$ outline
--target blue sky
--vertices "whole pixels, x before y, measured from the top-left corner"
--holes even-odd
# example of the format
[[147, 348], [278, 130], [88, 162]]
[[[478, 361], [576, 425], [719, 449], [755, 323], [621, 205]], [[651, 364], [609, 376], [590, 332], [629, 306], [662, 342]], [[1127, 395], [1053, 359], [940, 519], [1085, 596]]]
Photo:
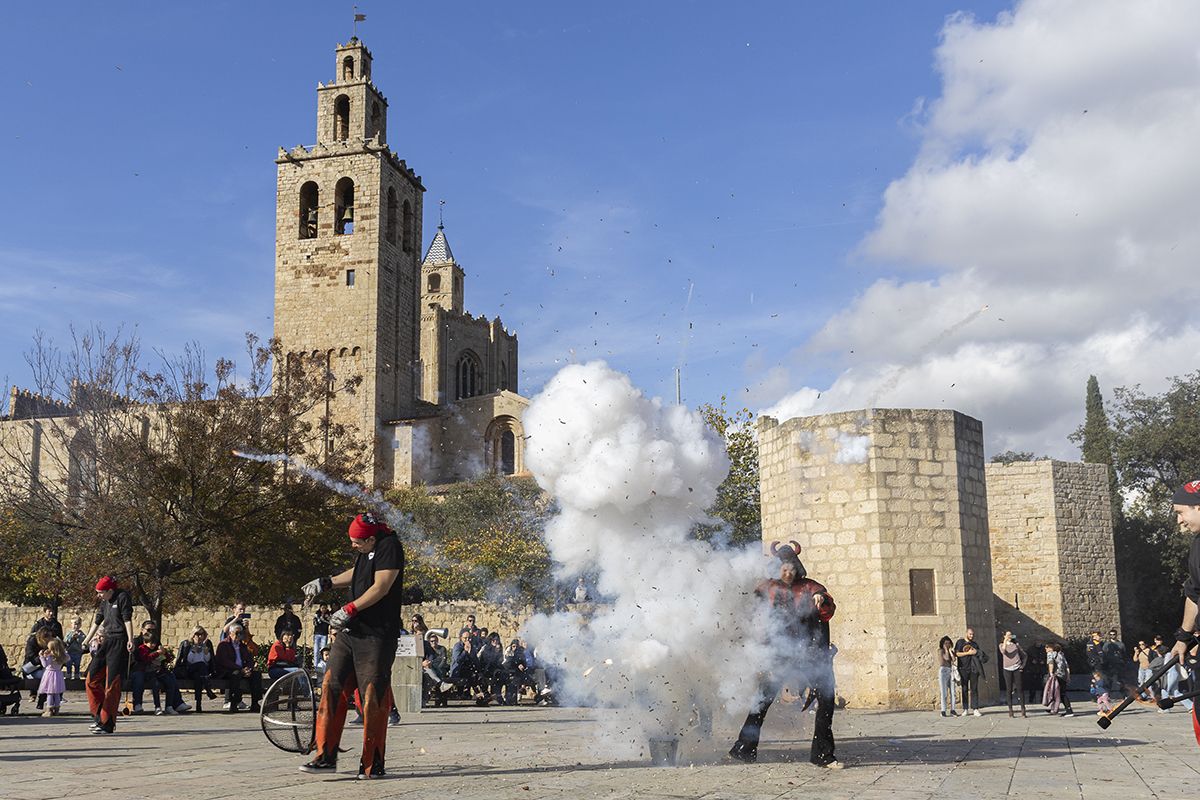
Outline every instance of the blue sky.
[[[532, 395], [563, 362], [603, 357], [652, 394], [672, 395], [674, 366], [683, 363], [685, 400], [694, 405], [728, 394], [733, 403], [761, 409], [805, 388], [834, 388], [856, 363], [854, 334], [830, 346], [831, 322], [859, 313], [871, 287], [938, 285], [966, 265], [889, 243], [884, 191], [904, 181], [939, 140], [938, 98], [965, 73], [941, 34], [952, 14], [964, 36], [1001, 36], [1019, 28], [1010, 20], [992, 30], [1003, 3], [518, 3], [390, 3], [362, 1], [359, 34], [374, 54], [373, 80], [389, 99], [389, 143], [425, 180], [425, 246], [436, 229], [438, 200], [445, 200], [447, 235], [467, 274], [467, 310], [499, 316], [521, 336], [521, 392]], [[173, 351], [195, 339], [212, 355], [237, 353], [243, 331], [271, 332], [275, 154], [278, 147], [314, 143], [315, 84], [333, 78], [335, 44], [350, 38], [350, 3], [31, 3], [8, 8], [0, 38], [10, 66], [0, 78], [5, 193], [0, 194], [0, 377], [22, 386], [30, 381], [22, 356], [37, 328], [61, 340], [71, 324], [136, 325], [145, 345]], [[986, 131], [952, 136], [950, 163], [971, 164], [995, 144]], [[921, 344], [878, 360], [877, 371], [908, 370], [928, 354]], [[1028, 443], [1046, 435], [1020, 425], [995, 445]], [[1033, 1], [1018, 6], [1017, 21], [1045, 10]]]

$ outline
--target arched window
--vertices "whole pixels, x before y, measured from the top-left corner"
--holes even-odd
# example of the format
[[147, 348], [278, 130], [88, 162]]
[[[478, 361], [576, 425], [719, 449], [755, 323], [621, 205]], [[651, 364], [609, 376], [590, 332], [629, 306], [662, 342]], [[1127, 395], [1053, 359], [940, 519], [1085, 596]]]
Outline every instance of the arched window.
[[344, 58], [342, 65], [342, 80], [344, 81], [354, 79], [354, 59], [350, 55]]
[[394, 187], [389, 187], [387, 195], [386, 208], [386, 226], [385, 235], [388, 242], [395, 244], [397, 239], [397, 229], [398, 225], [397, 216], [397, 197]]
[[441, 292], [441, 275], [435, 273], [428, 276], [427, 289], [429, 293]]
[[316, 238], [318, 234], [319, 200], [319, 190], [316, 182], [309, 181], [301, 185], [299, 199], [299, 239], [306, 239]]
[[465, 351], [460, 355], [456, 368], [456, 399], [463, 399], [482, 394], [482, 371], [478, 357], [470, 351]]
[[352, 234], [354, 230], [354, 182], [348, 177], [342, 177], [335, 186], [335, 234]]
[[523, 469], [522, 456], [520, 449], [522, 430], [520, 421], [513, 417], [505, 415], [497, 417], [490, 423], [485, 434], [485, 462], [490, 472], [508, 475], [515, 474]]
[[348, 96], [344, 95], [339, 95], [334, 102], [334, 125], [333, 138], [337, 141], [344, 141], [349, 138], [350, 122], [350, 101]]
[[370, 116], [370, 124], [368, 132], [368, 138], [376, 136], [381, 132], [382, 126], [382, 116], [381, 107], [378, 101], [373, 101]]
[[413, 217], [411, 203], [406, 199], [403, 205], [403, 236], [402, 240], [404, 252], [411, 252], [413, 237]]

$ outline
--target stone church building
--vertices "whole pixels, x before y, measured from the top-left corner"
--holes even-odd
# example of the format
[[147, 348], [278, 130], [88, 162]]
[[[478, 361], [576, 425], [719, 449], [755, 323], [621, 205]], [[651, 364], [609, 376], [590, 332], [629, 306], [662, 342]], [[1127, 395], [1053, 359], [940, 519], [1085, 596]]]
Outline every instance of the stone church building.
[[421, 259], [424, 184], [419, 176], [387, 144], [387, 100], [371, 79], [372, 54], [356, 37], [336, 49], [334, 81], [317, 85], [316, 144], [278, 151], [274, 333], [288, 353], [319, 355], [336, 375], [362, 375], [363, 382], [355, 396], [339, 401], [334, 413], [374, 440], [372, 467], [375, 485], [439, 484], [472, 478], [490, 471], [510, 474], [523, 471], [521, 414], [529, 402], [518, 393], [518, 340], [497, 318], [475, 317], [464, 309], [465, 272], [455, 258], [441, 225]]
[[[518, 393], [518, 339], [497, 317], [472, 316], [464, 307], [465, 271], [455, 258], [441, 225], [421, 258], [424, 185], [420, 176], [387, 146], [388, 101], [371, 79], [372, 54], [356, 37], [336, 48], [333, 81], [316, 85], [316, 144], [279, 150], [277, 160], [274, 332], [288, 356], [320, 357], [337, 377], [363, 377], [356, 394], [334, 397], [329, 408], [336, 421], [352, 425], [369, 444], [369, 477], [375, 486], [452, 483], [490, 473], [515, 474], [523, 471], [521, 416], [529, 401]], [[13, 388], [7, 421], [0, 422], [0, 435], [17, 438], [34, 465], [59, 459], [43, 458], [39, 419], [70, 416], [70, 405]], [[327, 437], [322, 447], [335, 449], [339, 443]], [[320, 452], [309, 457], [319, 464]]]

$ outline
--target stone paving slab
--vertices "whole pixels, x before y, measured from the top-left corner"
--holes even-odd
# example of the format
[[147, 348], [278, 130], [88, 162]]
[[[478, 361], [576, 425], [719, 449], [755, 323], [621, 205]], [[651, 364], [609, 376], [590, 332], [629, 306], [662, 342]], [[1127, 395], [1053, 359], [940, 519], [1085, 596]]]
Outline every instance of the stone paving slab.
[[717, 739], [684, 743], [682, 767], [650, 767], [641, 744], [619, 738], [623, 712], [594, 709], [461, 707], [413, 715], [389, 730], [387, 780], [355, 781], [361, 728], [347, 728], [341, 774], [312, 777], [296, 771], [303, 758], [277, 751], [262, 736], [257, 715], [212, 713], [123, 719], [115, 736], [88, 735], [89, 718], [77, 711], [50, 720], [31, 715], [0, 718], [0, 800], [48, 800], [77, 795], [93, 798], [238, 798], [275, 795], [301, 800], [342, 796], [371, 799], [438, 795], [510, 800], [603, 798], [742, 800], [819, 797], [823, 800], [930, 800], [934, 798], [1117, 799], [1193, 796], [1200, 791], [1200, 754], [1186, 713], [1159, 714], [1138, 707], [1126, 712], [1108, 731], [1100, 731], [1091, 714], [1059, 719], [1038, 713], [1021, 720], [996, 709], [979, 718], [943, 718], [931, 712], [839, 712], [834, 721], [839, 756], [848, 768], [836, 773], [807, 764], [811, 716], [779, 703], [768, 719], [758, 765], [741, 765], [722, 757], [735, 728], [719, 725]]

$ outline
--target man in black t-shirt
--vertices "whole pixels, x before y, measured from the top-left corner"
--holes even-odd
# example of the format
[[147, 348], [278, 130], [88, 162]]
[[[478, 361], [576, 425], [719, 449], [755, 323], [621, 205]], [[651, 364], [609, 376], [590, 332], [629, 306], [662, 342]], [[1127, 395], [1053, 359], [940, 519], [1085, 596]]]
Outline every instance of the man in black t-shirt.
[[338, 632], [330, 651], [324, 677], [316, 724], [316, 758], [301, 767], [301, 771], [309, 773], [331, 773], [336, 771], [336, 761], [349, 700], [357, 688], [361, 696], [364, 735], [363, 750], [359, 767], [359, 779], [383, 776], [388, 715], [391, 708], [390, 675], [401, 625], [401, 603], [404, 553], [396, 534], [367, 513], [355, 517], [348, 530], [351, 546], [356, 553], [354, 566], [337, 575], [316, 579], [303, 586], [303, 593], [310, 598], [331, 588], [349, 587], [353, 599], [330, 617], [330, 628]]
[[92, 657], [85, 685], [90, 709], [94, 720], [91, 729], [94, 734], [112, 734], [115, 730], [115, 722], [122, 689], [122, 682], [128, 671], [130, 652], [133, 648], [132, 619], [132, 601], [128, 592], [119, 588], [115, 579], [106, 575], [97, 582], [95, 589], [100, 603], [92, 626], [83, 643], [85, 650], [101, 627], [104, 635], [102, 645]]

